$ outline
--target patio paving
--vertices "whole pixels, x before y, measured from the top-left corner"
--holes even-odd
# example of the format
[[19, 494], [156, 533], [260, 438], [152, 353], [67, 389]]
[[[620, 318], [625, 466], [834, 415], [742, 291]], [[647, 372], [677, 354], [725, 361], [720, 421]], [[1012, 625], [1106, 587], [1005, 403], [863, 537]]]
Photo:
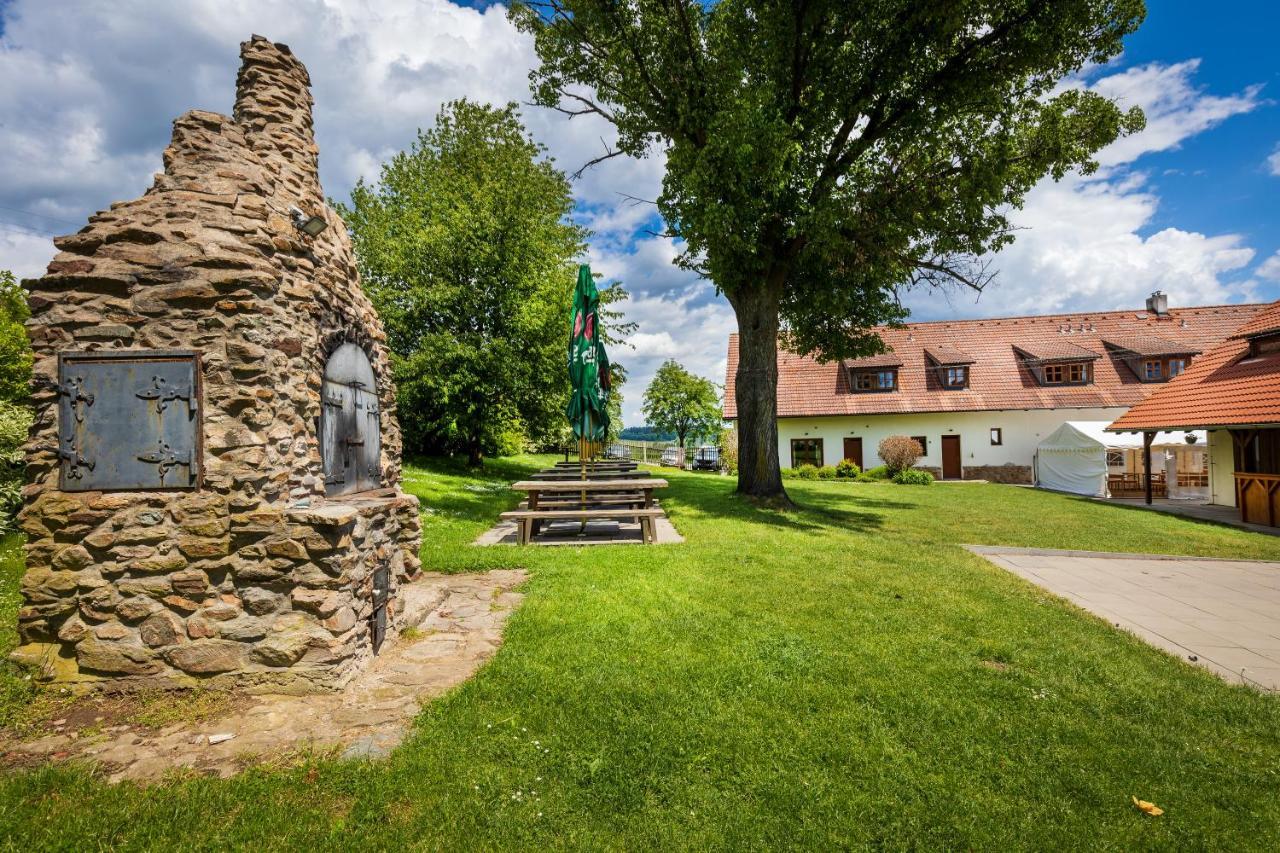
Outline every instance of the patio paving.
[[1134, 634], [1156, 647], [1213, 671], [1230, 682], [1249, 684], [1271, 691], [1280, 691], [1280, 563], [1274, 562], [988, 546], [964, 546], [971, 551]]
[[1094, 498], [1093, 500], [1113, 505], [1172, 514], [1193, 519], [1223, 524], [1273, 536], [1280, 536], [1280, 528], [1243, 522], [1240, 518], [1240, 511], [1234, 507], [1159, 498], [1154, 498], [1151, 506], [1146, 505], [1144, 498]]

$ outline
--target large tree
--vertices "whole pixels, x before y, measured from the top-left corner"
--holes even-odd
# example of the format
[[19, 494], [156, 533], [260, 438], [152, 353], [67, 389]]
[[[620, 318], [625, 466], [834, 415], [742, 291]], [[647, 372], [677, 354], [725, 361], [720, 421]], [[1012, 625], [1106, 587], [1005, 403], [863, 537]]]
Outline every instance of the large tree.
[[827, 360], [878, 352], [884, 345], [869, 327], [906, 317], [897, 297], [902, 286], [954, 283], [979, 289], [988, 277], [982, 258], [1013, 240], [1008, 215], [1040, 177], [1096, 168], [1093, 152], [1144, 123], [1141, 113], [1062, 80], [1085, 65], [1112, 59], [1146, 13], [1141, 0], [727, 0], [711, 3], [697, 0], [516, 0], [510, 12], [519, 27], [533, 34], [542, 66], [530, 75], [536, 101], [572, 115], [595, 114], [615, 125], [618, 142], [595, 159], [665, 153], [666, 171], [657, 205], [671, 233], [686, 243], [678, 264], [709, 277], [735, 310], [739, 332], [739, 360], [735, 381], [740, 443], [739, 492], [762, 496], [784, 495], [776, 450], [777, 341], [781, 331], [788, 347]]
[[353, 235], [363, 283], [386, 325], [398, 390], [398, 408], [408, 451], [465, 453], [477, 465], [485, 454], [511, 448], [514, 440], [550, 441], [563, 421], [562, 411], [568, 388], [564, 354], [576, 258], [583, 254], [586, 231], [568, 220], [573, 207], [569, 182], [525, 131], [514, 106], [492, 107], [462, 100], [445, 105], [431, 130], [420, 132], [416, 143], [383, 166], [378, 184], [357, 183], [348, 206], [338, 206]]
[[643, 400], [643, 412], [647, 423], [660, 431], [675, 433], [679, 447], [683, 448], [688, 437], [717, 434], [722, 424], [721, 406], [715, 385], [708, 380], [692, 374], [674, 360], [669, 360], [660, 366], [645, 392]]
[[23, 322], [29, 315], [25, 292], [10, 271], [0, 269], [0, 535], [10, 531], [15, 513], [20, 506], [25, 458], [23, 448], [32, 419], [32, 411], [28, 403], [29, 385], [32, 375], [33, 355]]
[[33, 355], [24, 324], [29, 315], [25, 292], [12, 273], [7, 270], [0, 270], [0, 401], [25, 405], [29, 394], [29, 385], [32, 375]]

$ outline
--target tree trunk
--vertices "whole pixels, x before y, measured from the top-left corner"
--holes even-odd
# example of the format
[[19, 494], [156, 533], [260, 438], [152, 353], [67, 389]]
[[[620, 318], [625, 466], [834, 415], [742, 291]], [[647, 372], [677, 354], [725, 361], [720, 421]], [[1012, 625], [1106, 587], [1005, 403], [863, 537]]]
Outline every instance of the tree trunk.
[[483, 456], [482, 443], [479, 437], [476, 436], [471, 438], [468, 444], [468, 465], [471, 467], [480, 467], [483, 463]]
[[777, 338], [779, 325], [777, 288], [765, 286], [742, 291], [731, 296], [730, 301], [735, 311], [739, 334], [739, 359], [735, 377], [735, 397], [737, 409], [739, 441], [738, 493], [763, 498], [787, 498], [781, 479], [778, 454], [777, 411]]

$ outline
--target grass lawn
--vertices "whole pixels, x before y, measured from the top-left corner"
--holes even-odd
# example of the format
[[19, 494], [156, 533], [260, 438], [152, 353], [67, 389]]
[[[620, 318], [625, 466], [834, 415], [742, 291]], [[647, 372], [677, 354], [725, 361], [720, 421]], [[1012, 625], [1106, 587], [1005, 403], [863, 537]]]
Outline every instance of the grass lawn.
[[[446, 572], [525, 566], [533, 575], [500, 654], [465, 686], [424, 708], [410, 741], [383, 763], [339, 762], [319, 757], [225, 781], [183, 777], [146, 788], [104, 785], [86, 771], [58, 767], [0, 778], [0, 837], [19, 847], [314, 848], [828, 848], [850, 846], [953, 848], [1277, 848], [1280, 838], [1280, 698], [1236, 687], [1148, 647], [958, 548], [959, 542], [1280, 559], [1280, 538], [1012, 487], [944, 484], [923, 487], [825, 482], [788, 483], [799, 511], [760, 510], [733, 497], [730, 478], [674, 472], [663, 502], [687, 544], [661, 547], [474, 548], [467, 544], [517, 498], [504, 485], [548, 459], [523, 458], [490, 464], [480, 476], [443, 463], [408, 468], [405, 486], [425, 499], [423, 563]], [[16, 569], [10, 558], [0, 601], [11, 627]], [[1129, 803], [1133, 794], [1164, 807], [1164, 817], [1145, 817]]]

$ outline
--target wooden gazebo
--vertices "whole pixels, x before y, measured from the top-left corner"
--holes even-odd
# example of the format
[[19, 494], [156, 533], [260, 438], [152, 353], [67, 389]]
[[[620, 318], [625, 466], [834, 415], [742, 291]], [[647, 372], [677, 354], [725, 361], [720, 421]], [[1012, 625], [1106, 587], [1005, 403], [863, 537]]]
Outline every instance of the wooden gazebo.
[[[1280, 301], [1264, 308], [1223, 343], [1196, 359], [1185, 371], [1109, 426], [1116, 432], [1142, 432], [1144, 439], [1144, 461], [1150, 471], [1150, 444], [1158, 431], [1203, 429], [1230, 435], [1235, 501], [1244, 522], [1280, 527]], [[1145, 500], [1151, 504], [1152, 497], [1149, 484]]]

